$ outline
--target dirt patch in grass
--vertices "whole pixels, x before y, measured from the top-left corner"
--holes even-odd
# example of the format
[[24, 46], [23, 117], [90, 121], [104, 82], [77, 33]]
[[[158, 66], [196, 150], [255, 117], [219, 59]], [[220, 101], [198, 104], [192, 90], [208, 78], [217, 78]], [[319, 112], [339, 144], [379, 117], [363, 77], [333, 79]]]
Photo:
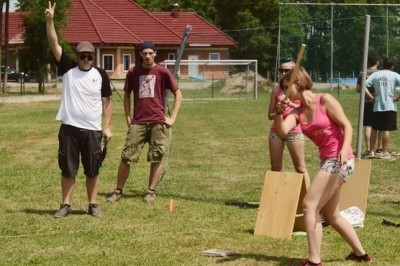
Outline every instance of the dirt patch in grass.
[[[247, 72], [241, 72], [230, 75], [226, 80], [225, 85], [220, 92], [223, 93], [232, 93], [249, 92], [254, 91], [254, 84], [255, 74], [252, 70]], [[273, 83], [262, 76], [257, 74], [257, 84], [258, 90], [267, 91], [273, 89]]]

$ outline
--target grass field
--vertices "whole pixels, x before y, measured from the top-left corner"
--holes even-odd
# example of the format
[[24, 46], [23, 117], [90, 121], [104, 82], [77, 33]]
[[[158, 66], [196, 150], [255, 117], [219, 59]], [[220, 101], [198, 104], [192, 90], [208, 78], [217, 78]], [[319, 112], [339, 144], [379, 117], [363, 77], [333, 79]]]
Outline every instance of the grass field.
[[[173, 149], [170, 167], [158, 190], [158, 200], [153, 204], [146, 204], [142, 200], [147, 187], [148, 165], [144, 155], [133, 169], [124, 190], [126, 197], [120, 202], [113, 204], [106, 203], [105, 198], [115, 187], [116, 173], [126, 133], [122, 103], [118, 96], [113, 98], [113, 137], [109, 145], [107, 157], [101, 171], [101, 181], [98, 202], [104, 216], [98, 219], [87, 215], [87, 201], [83, 174], [80, 168], [72, 204], [73, 214], [65, 218], [57, 220], [51, 217], [60, 205], [60, 174], [57, 163], [57, 136], [59, 123], [54, 119], [58, 108], [58, 102], [0, 105], [0, 265], [7, 265], [283, 265], [296, 265], [307, 256], [307, 242], [305, 236], [297, 236], [288, 241], [253, 235], [258, 208], [246, 208], [231, 203], [236, 202], [259, 202], [265, 171], [269, 169], [267, 135], [270, 125], [266, 113], [269, 101], [269, 93], [261, 93], [258, 100], [249, 99], [216, 101], [184, 101], [177, 121], [173, 128]], [[365, 227], [356, 229], [366, 249], [375, 259], [370, 265], [400, 265], [400, 227], [382, 226], [382, 218], [400, 224], [400, 192], [399, 161], [374, 160], [372, 172]], [[324, 237], [322, 249], [324, 265], [358, 265], [343, 259], [351, 249], [330, 226], [324, 230]], [[354, 148], [356, 139], [359, 94], [351, 90], [340, 91], [340, 100], [354, 127]], [[312, 177], [318, 169], [318, 153], [313, 144], [307, 141], [306, 162]], [[232, 250], [238, 254], [233, 257], [207, 257], [200, 254], [203, 250], [216, 248]], [[391, 150], [400, 151], [399, 132], [393, 132], [391, 140]], [[289, 155], [285, 152], [284, 171], [293, 171]], [[166, 210], [170, 199], [174, 199], [174, 209], [171, 213]]]

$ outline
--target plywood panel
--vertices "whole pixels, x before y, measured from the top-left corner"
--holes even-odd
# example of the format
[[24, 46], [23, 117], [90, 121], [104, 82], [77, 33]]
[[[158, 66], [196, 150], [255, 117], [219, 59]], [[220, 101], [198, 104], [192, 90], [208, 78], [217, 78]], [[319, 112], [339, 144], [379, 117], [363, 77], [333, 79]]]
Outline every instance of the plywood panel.
[[303, 174], [283, 172], [267, 171], [265, 176], [264, 185], [262, 191], [254, 235], [268, 236], [278, 238], [283, 238], [290, 239], [293, 231], [296, 213], [299, 206], [299, 201], [303, 185], [305, 190], [304, 176]]
[[343, 186], [341, 192], [341, 196], [339, 204], [340, 211], [353, 206], [356, 206], [366, 214], [368, 194], [369, 188], [371, 171], [372, 167], [372, 160], [355, 159], [355, 169], [354, 173], [350, 176], [348, 180]]

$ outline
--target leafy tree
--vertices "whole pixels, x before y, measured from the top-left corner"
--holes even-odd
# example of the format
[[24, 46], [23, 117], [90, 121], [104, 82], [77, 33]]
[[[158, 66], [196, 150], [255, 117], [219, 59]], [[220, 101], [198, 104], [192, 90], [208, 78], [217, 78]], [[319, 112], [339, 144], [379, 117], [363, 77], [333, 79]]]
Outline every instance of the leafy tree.
[[135, 2], [141, 6], [143, 8], [148, 11], [165, 11], [163, 12], [169, 11], [171, 10], [173, 3], [167, 0], [136, 0]]
[[[298, 42], [301, 41], [307, 44], [306, 52], [302, 63], [311, 72], [314, 80], [324, 80], [329, 78], [331, 69], [331, 44], [333, 37], [333, 64], [334, 76], [347, 77], [357, 76], [362, 63], [365, 22], [365, 15], [371, 15], [371, 22], [369, 46], [369, 51], [384, 56], [386, 48], [386, 38], [388, 37], [390, 54], [395, 55], [399, 53], [397, 16], [395, 12], [399, 8], [395, 7], [388, 7], [389, 12], [388, 21], [386, 15], [387, 6], [347, 5], [282, 5], [280, 18], [281, 30], [281, 37], [280, 48], [281, 54], [285, 54], [293, 47], [299, 48]], [[335, 1], [335, 3], [357, 3], [361, 1]], [[375, 4], [387, 1], [370, 1]], [[388, 35], [386, 33], [386, 22], [388, 22]], [[331, 3], [331, 1], [321, 1], [325, 3]], [[333, 21], [330, 13], [333, 12]]]
[[[389, 35], [388, 51], [386, 51], [386, 29], [381, 25], [386, 25], [386, 7], [367, 6], [333, 6], [335, 16], [332, 25], [331, 16], [331, 6], [327, 5], [323, 8], [317, 5], [284, 5], [295, 1], [287, 0], [271, 0], [267, 1], [251, 0], [213, 0], [209, 1], [197, 0], [180, 0], [180, 11], [195, 12], [209, 21], [237, 41], [238, 45], [231, 50], [231, 59], [258, 59], [260, 73], [266, 75], [275, 68], [277, 47], [281, 56], [288, 55], [296, 55], [301, 43], [307, 43], [307, 48], [302, 63], [312, 74], [314, 79], [325, 79], [330, 72], [331, 50], [331, 32], [333, 28], [334, 46], [334, 69], [341, 71], [341, 76], [353, 75], [354, 69], [358, 70], [361, 64], [364, 33], [365, 14], [371, 15], [370, 51], [381, 54], [383, 58], [387, 54], [396, 58], [400, 51], [400, 44], [398, 34], [400, 26], [398, 20], [400, 13], [398, 8], [389, 9], [388, 31]], [[26, 50], [22, 51], [20, 57], [23, 70], [35, 70], [40, 80], [46, 72], [48, 62], [52, 62], [52, 56], [47, 43], [45, 32], [45, 21], [43, 13], [48, 4], [48, 0], [20, 0], [20, 10], [30, 12], [24, 21]], [[168, 0], [135, 0], [139, 5], [148, 11], [170, 11], [173, 3]], [[57, 30], [66, 25], [66, 14], [65, 9], [69, 7], [69, 0], [57, 0], [57, 12], [55, 20]], [[337, 0], [333, 3], [365, 3], [365, 0]], [[397, 0], [367, 0], [368, 3], [397, 3]], [[60, 37], [60, 43], [66, 51], [71, 51], [68, 45]], [[330, 0], [321, 0], [320, 3], [332, 3]], [[295, 3], [306, 3], [311, 1], [303, 0]]]
[[233, 58], [238, 59], [258, 59], [260, 72], [265, 73], [268, 67], [267, 61], [270, 57], [269, 51], [271, 47], [271, 38], [265, 32], [259, 20], [251, 15], [250, 11], [247, 10], [238, 12], [235, 16], [235, 23], [243, 28], [236, 31], [234, 30], [227, 33], [240, 43], [230, 51]]
[[[274, 64], [274, 56], [276, 49], [274, 42], [277, 36], [278, 0], [262, 1], [253, 0], [249, 1], [233, 0], [218, 0], [214, 1], [190, 0], [181, 0], [179, 3], [181, 11], [190, 12], [195, 12], [218, 27], [231, 37], [237, 41], [239, 45], [231, 50], [231, 58], [236, 59], [258, 59], [260, 73], [266, 74], [268, 69]], [[164, 0], [137, 0], [137, 3], [149, 11], [170, 11], [172, 6], [171, 2]]]
[[280, 47], [279, 47], [281, 56], [289, 55], [296, 56], [299, 48], [302, 43], [305, 43], [306, 35], [306, 31], [311, 31], [318, 32], [318, 26], [305, 24], [303, 21], [309, 21], [310, 19], [308, 8], [304, 6], [288, 5], [281, 9], [280, 21], [281, 19], [280, 32]]
[[[47, 73], [48, 75], [48, 64], [54, 61], [47, 41], [46, 30], [46, 25], [44, 13], [45, 10], [48, 6], [48, 0], [19, 0], [19, 9], [22, 11], [27, 11], [23, 24], [25, 30], [23, 36], [25, 47], [21, 50], [20, 55], [21, 69], [26, 72], [32, 73], [36, 77], [38, 82], [39, 92], [44, 92], [44, 80]], [[70, 7], [70, 0], [57, 0], [56, 13], [54, 19], [55, 26], [57, 31], [63, 27], [65, 27], [67, 22], [66, 9]], [[60, 34], [58, 34], [60, 44], [64, 50], [70, 53], [72, 51], [67, 42], [63, 40]]]
[[231, 55], [233, 59], [257, 59], [259, 63], [259, 72], [264, 75], [268, 76], [268, 71], [273, 66], [275, 61], [273, 56], [276, 50], [274, 36], [277, 36], [278, 1], [261, 1], [219, 0], [214, 2], [215, 8], [217, 12], [218, 16], [216, 24], [218, 26], [239, 43], [239, 45], [231, 50]]

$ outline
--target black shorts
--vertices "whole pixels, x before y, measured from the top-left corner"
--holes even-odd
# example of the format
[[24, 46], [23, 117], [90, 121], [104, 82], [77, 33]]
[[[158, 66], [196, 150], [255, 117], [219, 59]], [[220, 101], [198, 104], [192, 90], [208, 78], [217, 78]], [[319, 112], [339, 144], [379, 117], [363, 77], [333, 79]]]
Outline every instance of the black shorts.
[[363, 126], [372, 126], [372, 125], [374, 118], [374, 114], [373, 109], [374, 105], [373, 101], [372, 103], [368, 102], [369, 103], [365, 103], [364, 108]]
[[376, 130], [387, 131], [392, 131], [397, 130], [397, 112], [393, 111], [386, 111], [382, 112], [374, 112], [373, 118], [374, 117], [372, 125], [372, 129]]
[[101, 157], [101, 144], [102, 132], [78, 128], [73, 126], [62, 124], [58, 133], [59, 142], [58, 161], [62, 176], [67, 177], [76, 177], [79, 168], [80, 154], [82, 158], [82, 163], [84, 170], [84, 174], [88, 177], [93, 177], [99, 175], [99, 161]]

